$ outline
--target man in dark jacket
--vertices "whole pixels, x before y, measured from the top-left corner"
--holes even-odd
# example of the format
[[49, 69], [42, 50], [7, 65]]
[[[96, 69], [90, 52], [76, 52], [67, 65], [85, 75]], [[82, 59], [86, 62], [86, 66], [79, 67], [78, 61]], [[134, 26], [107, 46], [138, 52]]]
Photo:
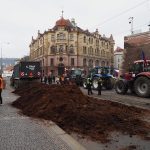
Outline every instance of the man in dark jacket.
[[101, 95], [102, 83], [102, 79], [100, 77], [98, 80], [98, 95]]

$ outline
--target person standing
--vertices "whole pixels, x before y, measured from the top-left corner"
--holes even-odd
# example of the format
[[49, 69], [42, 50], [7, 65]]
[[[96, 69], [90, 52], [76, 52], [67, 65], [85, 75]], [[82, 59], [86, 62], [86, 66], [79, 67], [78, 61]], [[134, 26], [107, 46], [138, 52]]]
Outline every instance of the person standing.
[[92, 80], [89, 78], [87, 78], [87, 85], [88, 95], [93, 94], [92, 91], [92, 86], [91, 88], [92, 84]]
[[101, 95], [102, 83], [102, 79], [100, 77], [98, 80], [98, 95]]
[[47, 84], [47, 76], [45, 74], [44, 79], [44, 83]]
[[53, 83], [55, 83], [55, 75], [53, 75], [52, 80], [53, 78]]
[[1, 75], [0, 76], [0, 104], [2, 104], [2, 96], [1, 93], [2, 95], [3, 86], [4, 82], [3, 84], [3, 79]]
[[52, 84], [52, 76], [50, 74], [48, 77], [48, 83], [49, 85]]

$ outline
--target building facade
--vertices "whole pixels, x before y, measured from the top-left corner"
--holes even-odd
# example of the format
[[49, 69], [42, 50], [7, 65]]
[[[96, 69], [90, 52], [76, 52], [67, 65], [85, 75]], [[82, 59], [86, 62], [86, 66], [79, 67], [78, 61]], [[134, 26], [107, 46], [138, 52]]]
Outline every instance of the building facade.
[[90, 68], [101, 65], [102, 66], [113, 66], [114, 41], [112, 35], [108, 38], [104, 37], [106, 36], [101, 36], [97, 29], [94, 33], [90, 33], [88, 30], [84, 30], [77, 26], [74, 19], [71, 21], [62, 17], [58, 20], [53, 28], [48, 30], [41, 34], [38, 30], [38, 35], [36, 39], [35, 40], [32, 36], [32, 40], [30, 46], [30, 60], [35, 61], [40, 61], [42, 66], [42, 74], [45, 75], [51, 73], [55, 75], [59, 75], [63, 74], [65, 70], [75, 68], [81, 68], [87, 73]]
[[114, 52], [114, 68], [120, 70], [122, 69], [122, 65], [124, 58], [123, 59], [124, 55], [124, 49], [123, 49], [119, 47], [118, 46]]
[[142, 58], [142, 54], [144, 51], [145, 57], [146, 59], [150, 59], [150, 31], [146, 31], [148, 32], [143, 32], [136, 34], [134, 34], [127, 36], [124, 37], [124, 48], [126, 52], [125, 55], [123, 65], [124, 72], [128, 71], [131, 66], [135, 60], [139, 60], [144, 58]]
[[144, 51], [145, 55], [146, 55], [147, 59], [150, 59], [150, 31], [146, 31], [148, 32], [137, 33], [139, 34], [134, 34], [127, 36], [124, 37], [124, 47], [128, 53], [128, 51], [133, 51], [133, 49], [137, 50], [138, 53], [138, 49], [140, 51]]

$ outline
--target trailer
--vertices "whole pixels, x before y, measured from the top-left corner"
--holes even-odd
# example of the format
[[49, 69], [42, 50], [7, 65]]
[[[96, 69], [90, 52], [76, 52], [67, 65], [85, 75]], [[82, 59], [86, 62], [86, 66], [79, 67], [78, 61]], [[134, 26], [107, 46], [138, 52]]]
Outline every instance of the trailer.
[[13, 71], [12, 78], [11, 76], [10, 82], [11, 86], [14, 86], [16, 88], [20, 87], [22, 85], [34, 82], [39, 82], [41, 78], [41, 67], [40, 62], [36, 61], [22, 61], [20, 62], [14, 66]]

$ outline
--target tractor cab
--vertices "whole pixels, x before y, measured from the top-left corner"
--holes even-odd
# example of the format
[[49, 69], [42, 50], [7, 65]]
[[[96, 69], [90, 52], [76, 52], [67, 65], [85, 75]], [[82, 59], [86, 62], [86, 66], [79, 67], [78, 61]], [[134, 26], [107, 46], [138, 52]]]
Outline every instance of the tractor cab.
[[134, 61], [134, 62], [130, 68], [129, 67], [129, 72], [124, 74], [124, 78], [127, 80], [131, 80], [139, 74], [139, 73], [150, 72], [150, 60], [147, 60], [146, 62], [143, 60], [136, 60], [138, 61]]
[[150, 60], [147, 60], [146, 62], [143, 60], [137, 60], [139, 61], [134, 61], [134, 63], [131, 68], [131, 71], [135, 74], [137, 75], [138, 74], [142, 72], [150, 72]]
[[113, 72], [113, 70], [109, 67], [101, 67], [97, 66], [99, 67], [94, 67], [94, 68], [90, 70], [90, 73], [91, 77], [96, 76], [101, 77], [112, 76]]

